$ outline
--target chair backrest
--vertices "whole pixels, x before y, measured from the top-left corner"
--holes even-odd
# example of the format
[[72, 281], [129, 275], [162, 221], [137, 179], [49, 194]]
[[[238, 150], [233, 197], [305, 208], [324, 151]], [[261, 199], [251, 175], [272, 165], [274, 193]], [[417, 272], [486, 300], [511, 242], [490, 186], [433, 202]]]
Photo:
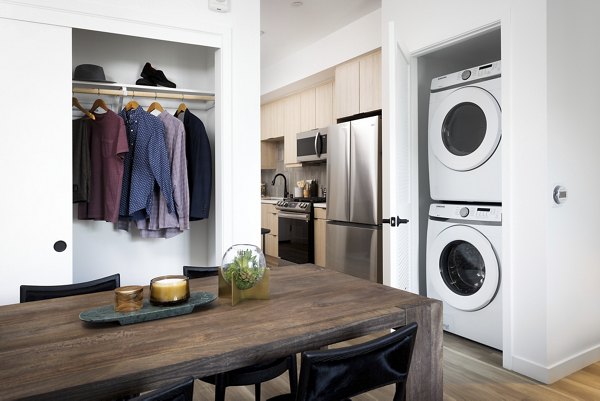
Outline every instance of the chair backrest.
[[45, 286], [31, 285], [20, 285], [20, 303], [70, 296], [112, 290], [120, 286], [120, 274], [115, 274], [106, 277], [86, 282], [64, 285]]
[[149, 392], [129, 400], [131, 401], [193, 401], [194, 380], [193, 376], [172, 385]]
[[380, 387], [396, 383], [395, 401], [403, 400], [405, 396], [405, 390], [417, 329], [417, 323], [412, 323], [394, 332], [371, 341], [343, 348], [312, 351], [307, 351], [302, 354], [300, 377], [296, 401], [314, 401], [343, 400], [374, 389]]
[[195, 278], [199, 278], [213, 276], [217, 276], [219, 273], [219, 267], [217, 266], [204, 267], [198, 266], [183, 266], [183, 274], [191, 279]]

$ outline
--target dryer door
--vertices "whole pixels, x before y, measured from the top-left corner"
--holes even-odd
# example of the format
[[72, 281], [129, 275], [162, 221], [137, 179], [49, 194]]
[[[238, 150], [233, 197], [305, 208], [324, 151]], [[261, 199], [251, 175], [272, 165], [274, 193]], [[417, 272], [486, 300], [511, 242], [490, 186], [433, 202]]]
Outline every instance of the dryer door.
[[460, 310], [469, 311], [479, 310], [489, 304], [493, 299], [499, 287], [500, 281], [500, 273], [498, 259], [488, 239], [480, 232], [473, 227], [462, 225], [454, 225], [443, 230], [433, 241], [428, 251], [427, 260], [427, 278], [443, 301]]
[[439, 105], [431, 117], [429, 131], [429, 143], [434, 154], [444, 165], [453, 170], [464, 171], [475, 169], [487, 161], [495, 151], [501, 139], [501, 111], [498, 103], [492, 94], [485, 90], [477, 87], [467, 86], [456, 90], [449, 94]]

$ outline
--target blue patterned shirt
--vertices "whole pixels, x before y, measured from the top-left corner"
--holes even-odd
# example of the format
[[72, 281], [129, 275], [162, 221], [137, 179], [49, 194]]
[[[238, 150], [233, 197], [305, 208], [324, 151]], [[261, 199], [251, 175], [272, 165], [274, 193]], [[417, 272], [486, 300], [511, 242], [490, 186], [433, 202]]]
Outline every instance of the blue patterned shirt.
[[119, 213], [120, 217], [130, 217], [134, 220], [139, 220], [148, 217], [152, 208], [154, 185], [158, 185], [166, 201], [169, 214], [174, 212], [172, 183], [171, 179], [170, 168], [165, 141], [165, 129], [162, 120], [139, 107], [127, 111], [123, 109], [119, 114], [125, 122], [129, 148], [124, 160], [124, 169], [120, 207]]

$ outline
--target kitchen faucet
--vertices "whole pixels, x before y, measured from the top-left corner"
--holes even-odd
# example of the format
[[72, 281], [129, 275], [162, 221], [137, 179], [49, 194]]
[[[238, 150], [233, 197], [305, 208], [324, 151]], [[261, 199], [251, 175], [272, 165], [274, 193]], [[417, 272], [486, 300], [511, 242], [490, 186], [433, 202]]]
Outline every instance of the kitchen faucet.
[[287, 199], [289, 195], [287, 184], [287, 180], [284, 174], [280, 173], [277, 173], [274, 177], [272, 181], [272, 185], [275, 185], [275, 181], [278, 176], [279, 176], [283, 177], [284, 183], [284, 199]]

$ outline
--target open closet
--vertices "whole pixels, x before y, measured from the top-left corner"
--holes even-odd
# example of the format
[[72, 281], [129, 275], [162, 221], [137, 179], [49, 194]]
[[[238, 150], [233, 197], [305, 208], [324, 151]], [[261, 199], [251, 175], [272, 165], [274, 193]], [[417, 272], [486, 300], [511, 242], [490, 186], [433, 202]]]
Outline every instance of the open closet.
[[[119, 230], [110, 222], [78, 219], [76, 204], [73, 209], [73, 279], [76, 283], [116, 272], [121, 273], [123, 285], [148, 283], [150, 278], [166, 274], [181, 274], [182, 265], [212, 265], [218, 262], [215, 253], [215, 187], [214, 172], [215, 144], [215, 48], [72, 28], [72, 72], [78, 65], [89, 64], [102, 66], [107, 82], [72, 81], [73, 97], [80, 107], [73, 106], [72, 119], [83, 117], [86, 111], [97, 109], [100, 113], [104, 107], [118, 114], [123, 109], [140, 108], [155, 115], [161, 113], [178, 114], [186, 109], [201, 120], [204, 124], [210, 145], [212, 158], [212, 185], [209, 217], [204, 220], [190, 221], [190, 229], [172, 238], [143, 238], [132, 224], [128, 231]], [[176, 84], [176, 88], [157, 86], [135, 85], [146, 62], [164, 73], [169, 80]]]
[[418, 105], [416, 115], [418, 122], [418, 164], [419, 210], [419, 288], [420, 294], [426, 294], [426, 258], [427, 228], [429, 217], [429, 206], [432, 202], [430, 195], [428, 155], [428, 134], [429, 104], [432, 79], [457, 71], [501, 60], [501, 26], [496, 26], [487, 30], [448, 44], [440, 46], [416, 57]]

